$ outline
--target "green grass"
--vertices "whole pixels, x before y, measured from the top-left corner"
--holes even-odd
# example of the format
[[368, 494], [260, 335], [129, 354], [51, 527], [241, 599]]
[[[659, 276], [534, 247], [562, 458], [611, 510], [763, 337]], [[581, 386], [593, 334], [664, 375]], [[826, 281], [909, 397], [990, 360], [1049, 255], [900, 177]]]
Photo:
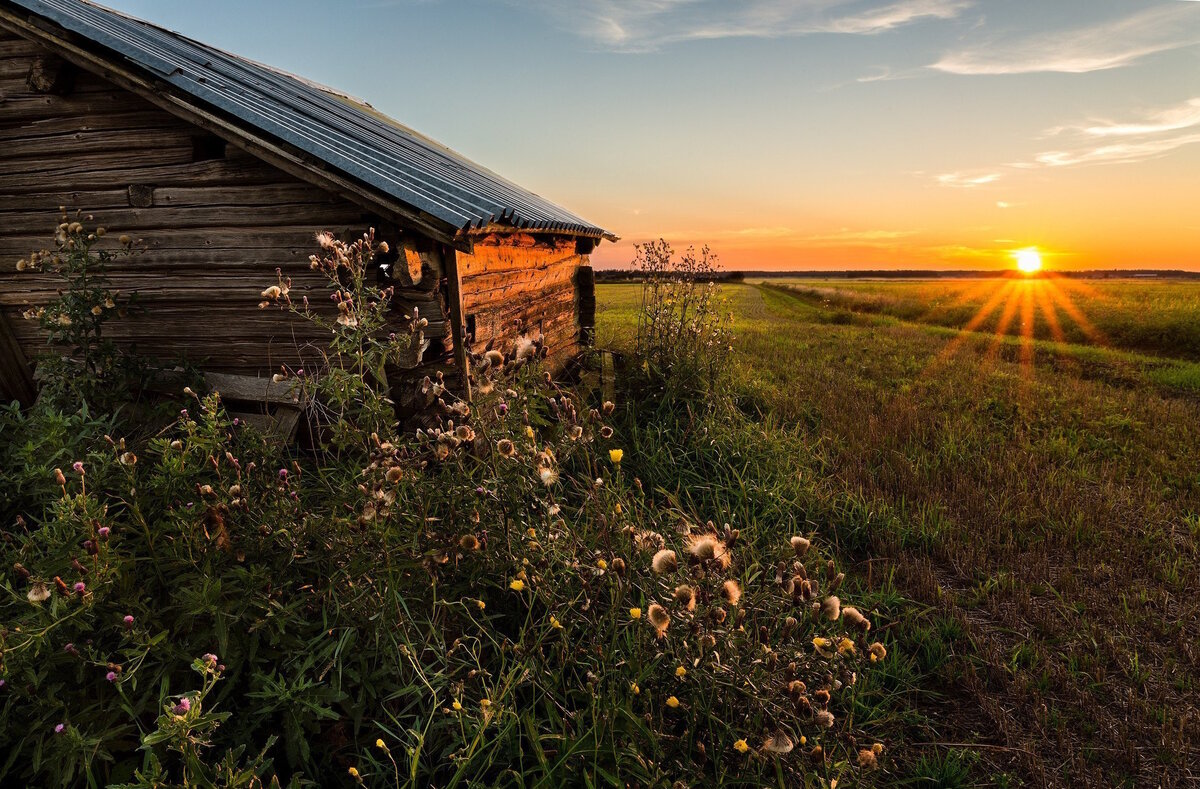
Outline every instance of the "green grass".
[[831, 310], [884, 315], [924, 324], [960, 329], [978, 320], [977, 331], [1072, 343], [1093, 344], [1200, 362], [1200, 280], [1157, 281], [1137, 280], [1077, 280], [1051, 276], [1032, 278], [896, 281], [774, 279], [766, 281], [773, 286], [786, 288], [806, 300]]
[[[889, 753], [896, 759], [887, 778], [903, 785], [1014, 785], [1014, 779], [1060, 785], [1136, 785], [1194, 781], [1195, 743], [1200, 740], [1197, 653], [1200, 617], [1200, 452], [1200, 365], [1184, 330], [1179, 345], [1120, 327], [1181, 325], [1197, 313], [1200, 286], [1178, 283], [1079, 283], [1100, 295], [1086, 298], [1072, 292], [1078, 307], [1109, 341], [1102, 346], [1060, 324], [1068, 342], [996, 334], [995, 325], [959, 332], [968, 320], [929, 320], [930, 305], [948, 303], [979, 283], [823, 283], [850, 294], [833, 298], [757, 285], [724, 286], [737, 329], [734, 382], [742, 410], [773, 442], [789, 435], [786, 451], [772, 442], [775, 460], [757, 455], [748, 467], [736, 460], [741, 487], [785, 468], [798, 479], [787, 503], [849, 562], [887, 625], [894, 654], [860, 699], [860, 715], [890, 729]], [[600, 286], [599, 345], [627, 348], [640, 303], [638, 285]]]

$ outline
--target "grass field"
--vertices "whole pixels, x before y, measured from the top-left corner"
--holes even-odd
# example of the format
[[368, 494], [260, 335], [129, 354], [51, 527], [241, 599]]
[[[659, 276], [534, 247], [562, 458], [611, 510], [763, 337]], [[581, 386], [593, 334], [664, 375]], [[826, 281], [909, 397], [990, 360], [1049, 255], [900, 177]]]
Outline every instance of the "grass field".
[[[1187, 786], [1200, 779], [1200, 368], [1200, 284], [1061, 282], [1053, 295], [1045, 280], [978, 282], [787, 282], [723, 286], [738, 332], [734, 367], [741, 406], [770, 429], [803, 435], [808, 518], [856, 569], [906, 659], [893, 661], [869, 716], [887, 729], [894, 763], [887, 779], [906, 785]], [[639, 306], [639, 285], [598, 287], [600, 347], [628, 348]]]

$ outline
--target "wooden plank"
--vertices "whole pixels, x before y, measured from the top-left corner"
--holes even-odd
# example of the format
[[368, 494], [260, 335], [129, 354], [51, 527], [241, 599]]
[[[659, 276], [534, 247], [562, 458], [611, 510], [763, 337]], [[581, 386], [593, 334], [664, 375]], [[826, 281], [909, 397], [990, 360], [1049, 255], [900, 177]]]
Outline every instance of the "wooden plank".
[[[307, 203], [246, 206], [217, 205], [176, 207], [155, 205], [142, 208], [112, 208], [97, 212], [86, 206], [79, 206], [95, 217], [95, 221], [113, 229], [135, 228], [138, 235], [143, 237], [155, 230], [189, 230], [199, 228], [212, 228], [217, 231], [245, 227], [304, 227], [308, 229], [308, 241], [314, 252], [316, 248], [313, 238], [318, 229], [348, 229], [364, 225], [361, 213], [352, 206]], [[25, 212], [9, 211], [0, 213], [0, 225], [7, 234], [32, 234], [45, 227], [47, 212]]]
[[33, 138], [75, 132], [109, 131], [120, 129], [176, 129], [184, 126], [178, 120], [158, 109], [145, 104], [144, 107], [123, 109], [117, 108], [102, 114], [82, 116], [53, 117], [35, 120], [10, 115], [7, 108], [0, 115], [0, 142], [22, 138]]
[[450, 325], [456, 365], [458, 370], [462, 388], [461, 396], [469, 402], [472, 397], [470, 379], [470, 372], [465, 339], [465, 325], [463, 311], [462, 282], [457, 266], [457, 250], [444, 245], [441, 251], [449, 292]]

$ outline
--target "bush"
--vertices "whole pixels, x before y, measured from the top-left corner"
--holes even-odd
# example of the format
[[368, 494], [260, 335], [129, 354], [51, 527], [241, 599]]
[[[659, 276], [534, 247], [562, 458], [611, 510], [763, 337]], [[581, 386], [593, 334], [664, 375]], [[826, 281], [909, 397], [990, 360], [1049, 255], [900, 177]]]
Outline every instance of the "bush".
[[[469, 405], [454, 400], [436, 378], [421, 384], [434, 427], [403, 436], [391, 429], [381, 371], [404, 337], [381, 336], [370, 315], [385, 315], [389, 296], [361, 277], [376, 247], [370, 234], [351, 246], [328, 238], [313, 264], [325, 271], [341, 306], [325, 368], [297, 378], [327, 409], [329, 445], [314, 457], [294, 455], [226, 415], [217, 394], [192, 394], [168, 431], [136, 445], [89, 428], [68, 453], [53, 443], [3, 447], [38, 484], [26, 485], [21, 524], [4, 543], [1, 676], [0, 781], [57, 785], [183, 786], [336, 785], [510, 785], [590, 779], [638, 784], [810, 782], [874, 765], [878, 750], [858, 749], [847, 718], [860, 665], [884, 657], [865, 616], [835, 598], [843, 576], [813, 548], [804, 525], [781, 517], [777, 533], [740, 534], [737, 515], [714, 510], [720, 499], [688, 501], [630, 475], [629, 437], [638, 433], [639, 410], [589, 402], [541, 372], [536, 345], [494, 350], [477, 360], [478, 397]], [[283, 276], [263, 299], [290, 306]], [[709, 401], [702, 425], [721, 424], [721, 401]], [[679, 446], [695, 446], [688, 426], [680, 425]]]

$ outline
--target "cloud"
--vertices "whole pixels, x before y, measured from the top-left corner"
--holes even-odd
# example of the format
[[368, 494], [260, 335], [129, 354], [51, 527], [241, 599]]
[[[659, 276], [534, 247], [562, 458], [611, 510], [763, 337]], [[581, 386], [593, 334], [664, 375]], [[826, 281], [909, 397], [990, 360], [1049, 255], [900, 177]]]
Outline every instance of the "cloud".
[[1132, 163], [1160, 157], [1182, 147], [1200, 142], [1200, 133], [1193, 133], [1152, 140], [1120, 143], [1066, 151], [1049, 151], [1038, 154], [1033, 158], [1037, 164], [1047, 167], [1059, 167], [1090, 164], [1121, 163]]
[[975, 188], [996, 182], [1002, 178], [1002, 173], [991, 171], [993, 172], [955, 172], [936, 175], [935, 180], [939, 185], [956, 188]]
[[1194, 98], [1179, 105], [1148, 114], [1144, 119], [1132, 122], [1121, 122], [1103, 121], [1082, 127], [1077, 127], [1086, 134], [1097, 137], [1118, 137], [1148, 135], [1182, 130], [1200, 126], [1200, 98]]
[[929, 68], [948, 73], [966, 75], [997, 75], [1045, 72], [1084, 73], [1128, 66], [1150, 55], [1200, 43], [1200, 6], [1175, 3], [1146, 9], [1125, 17], [1068, 31], [1047, 32], [1019, 39], [982, 41], [976, 46], [945, 54]]
[[880, 33], [922, 20], [955, 18], [976, 0], [540, 0], [540, 7], [558, 19], [561, 25], [605, 48], [628, 52], [653, 51], [678, 42], [732, 38], [778, 38], [817, 33], [866, 34]]

